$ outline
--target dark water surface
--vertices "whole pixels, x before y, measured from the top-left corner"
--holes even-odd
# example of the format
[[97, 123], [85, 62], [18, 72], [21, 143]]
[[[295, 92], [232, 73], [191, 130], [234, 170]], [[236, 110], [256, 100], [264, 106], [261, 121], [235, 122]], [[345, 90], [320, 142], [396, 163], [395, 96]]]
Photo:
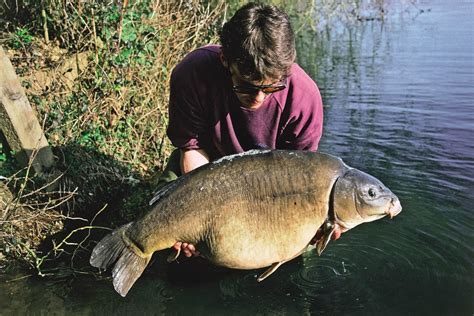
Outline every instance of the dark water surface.
[[299, 39], [299, 62], [318, 82], [325, 100], [325, 133], [319, 150], [341, 156], [347, 163], [379, 178], [398, 195], [403, 206], [403, 212], [393, 220], [385, 219], [358, 227], [331, 243], [321, 257], [311, 253], [284, 265], [273, 275], [261, 284], [255, 283], [255, 276], [262, 271], [232, 271], [186, 262], [169, 266], [163, 263], [164, 257], [158, 257], [124, 299], [115, 293], [109, 280], [97, 281], [91, 277], [78, 277], [69, 284], [57, 284], [29, 279], [0, 285], [0, 314], [190, 314], [260, 314], [293, 315], [310, 314], [461, 315], [472, 315], [474, 298], [474, 212], [474, 5], [472, 1], [422, 1], [408, 11], [392, 8], [384, 22], [370, 21], [332, 30], [322, 42], [306, 35]]

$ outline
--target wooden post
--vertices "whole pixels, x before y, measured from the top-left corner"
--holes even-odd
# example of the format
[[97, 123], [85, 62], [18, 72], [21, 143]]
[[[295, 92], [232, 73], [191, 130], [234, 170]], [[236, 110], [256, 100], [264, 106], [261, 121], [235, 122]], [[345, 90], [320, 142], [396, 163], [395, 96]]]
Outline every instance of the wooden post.
[[31, 107], [21, 84], [10, 61], [6, 55], [2, 47], [0, 45], [0, 127], [11, 149], [15, 151], [17, 160], [24, 166], [32, 159], [32, 166], [37, 173], [42, 174], [52, 167], [54, 163], [54, 157], [40, 125]]

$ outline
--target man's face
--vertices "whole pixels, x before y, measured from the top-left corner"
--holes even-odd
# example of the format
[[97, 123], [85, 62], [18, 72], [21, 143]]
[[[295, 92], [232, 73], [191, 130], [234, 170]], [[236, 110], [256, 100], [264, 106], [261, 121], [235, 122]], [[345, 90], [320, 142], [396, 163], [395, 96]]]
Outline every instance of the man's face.
[[259, 81], [247, 81], [243, 78], [235, 64], [232, 63], [229, 68], [231, 75], [232, 82], [234, 87], [243, 87], [245, 88], [250, 87], [251, 89], [245, 89], [245, 94], [238, 89], [234, 90], [235, 93], [242, 106], [249, 109], [256, 109], [260, 107], [263, 103], [266, 98], [270, 95], [270, 93], [266, 93], [261, 90], [256, 88], [254, 86], [277, 87], [282, 87], [282, 83], [280, 79], [266, 79]]

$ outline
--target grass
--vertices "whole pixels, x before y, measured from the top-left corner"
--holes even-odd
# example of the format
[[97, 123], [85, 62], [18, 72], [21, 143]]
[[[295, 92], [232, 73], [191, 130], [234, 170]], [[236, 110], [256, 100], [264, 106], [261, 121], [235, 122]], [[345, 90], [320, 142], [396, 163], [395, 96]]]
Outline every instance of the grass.
[[45, 133], [57, 160], [54, 172], [46, 177], [34, 176], [29, 168], [20, 168], [10, 156], [6, 148], [0, 147], [0, 172], [2, 189], [0, 193], [4, 207], [0, 221], [0, 268], [12, 259], [37, 271], [38, 276], [53, 272], [58, 258], [87, 258], [91, 233], [103, 234], [103, 226], [113, 227], [132, 219], [142, 212], [153, 189], [154, 178], [159, 174], [172, 148], [166, 136], [169, 77], [172, 69], [189, 51], [204, 44], [217, 42], [217, 33], [226, 9], [224, 2], [187, 1], [182, 3], [173, 1], [122, 1], [110, 6], [99, 0], [80, 2], [70, 0], [41, 2], [27, 1], [6, 1], [0, 4], [0, 16], [9, 18], [0, 41], [6, 48], [40, 121], [44, 123]]

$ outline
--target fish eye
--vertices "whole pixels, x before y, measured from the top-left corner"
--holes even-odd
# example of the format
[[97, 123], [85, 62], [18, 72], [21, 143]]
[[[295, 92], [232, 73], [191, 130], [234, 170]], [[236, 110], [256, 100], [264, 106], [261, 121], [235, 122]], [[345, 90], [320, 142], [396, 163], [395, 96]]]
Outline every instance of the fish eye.
[[369, 187], [368, 193], [369, 197], [374, 198], [377, 196], [377, 193], [375, 188], [371, 187], [370, 189]]

